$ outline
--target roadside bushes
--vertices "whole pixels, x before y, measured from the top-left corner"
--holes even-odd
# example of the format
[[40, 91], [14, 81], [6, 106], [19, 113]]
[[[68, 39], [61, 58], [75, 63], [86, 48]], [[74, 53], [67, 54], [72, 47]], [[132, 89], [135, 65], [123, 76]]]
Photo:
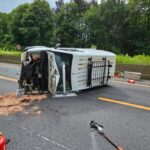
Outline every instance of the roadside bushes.
[[8, 50], [0, 49], [0, 56], [11, 56], [20, 57], [21, 53], [21, 51], [13, 50]]
[[119, 64], [135, 64], [146, 65], [150, 65], [150, 56], [148, 55], [142, 54], [140, 55], [136, 55], [132, 57], [127, 55], [117, 55], [116, 60], [118, 65]]

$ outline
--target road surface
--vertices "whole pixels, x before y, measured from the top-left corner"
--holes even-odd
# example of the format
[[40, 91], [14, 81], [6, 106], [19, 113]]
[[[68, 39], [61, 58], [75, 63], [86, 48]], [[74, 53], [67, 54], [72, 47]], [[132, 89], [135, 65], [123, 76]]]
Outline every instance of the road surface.
[[[49, 98], [40, 102], [35, 102], [31, 104], [40, 107], [42, 113], [41, 115], [37, 115], [18, 113], [6, 116], [0, 116], [0, 131], [5, 133], [6, 136], [12, 140], [8, 146], [8, 150], [102, 150], [109, 150], [113, 149], [103, 138], [95, 133], [91, 133], [89, 124], [92, 119], [99, 123], [104, 125], [105, 132], [116, 144], [121, 146], [125, 150], [146, 150], [150, 149], [150, 86], [129, 84], [113, 81], [108, 86], [86, 91], [79, 93], [77, 97], [59, 98]], [[16, 74], [18, 71], [18, 66], [16, 65], [0, 63], [0, 94], [8, 93], [16, 90], [17, 86], [16, 78], [17, 78]]]

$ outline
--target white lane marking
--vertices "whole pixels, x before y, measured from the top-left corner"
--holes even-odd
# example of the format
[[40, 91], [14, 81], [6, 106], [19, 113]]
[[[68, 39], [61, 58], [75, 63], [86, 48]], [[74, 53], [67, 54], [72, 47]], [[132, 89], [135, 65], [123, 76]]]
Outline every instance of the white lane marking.
[[33, 131], [32, 130], [22, 126], [15, 123], [13, 123], [11, 119], [9, 119], [13, 125], [19, 127], [21, 129], [25, 130], [30, 133], [40, 138], [42, 138], [42, 139], [54, 144], [64, 149], [65, 150], [72, 150], [66, 146], [55, 141], [40, 134]]

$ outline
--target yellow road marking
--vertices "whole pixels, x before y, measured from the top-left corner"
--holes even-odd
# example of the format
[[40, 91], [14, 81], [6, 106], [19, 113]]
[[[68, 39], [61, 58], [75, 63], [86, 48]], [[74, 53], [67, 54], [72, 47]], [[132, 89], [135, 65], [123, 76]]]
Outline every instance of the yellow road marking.
[[9, 65], [5, 64], [7, 65], [3, 64], [0, 64], [0, 66], [4, 67], [8, 67], [18, 69], [19, 67], [20, 66], [16, 67], [18, 66]]
[[117, 100], [115, 100], [107, 98], [99, 97], [98, 99], [102, 101], [104, 101], [114, 103], [128, 106], [137, 108], [146, 110], [150, 111], [150, 107], [148, 107], [144, 106], [131, 103], [121, 101]]
[[0, 79], [6, 80], [10, 81], [17, 82], [17, 79], [4, 76], [0, 76]]
[[120, 81], [113, 81], [111, 82], [118, 83], [129, 85], [138, 86], [150, 88], [150, 85], [137, 84], [134, 83], [134, 84], [124, 82]]

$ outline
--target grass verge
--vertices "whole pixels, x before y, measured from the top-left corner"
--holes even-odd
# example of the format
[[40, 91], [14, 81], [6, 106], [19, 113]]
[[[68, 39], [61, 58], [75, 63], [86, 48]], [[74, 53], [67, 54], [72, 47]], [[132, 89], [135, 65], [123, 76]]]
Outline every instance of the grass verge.
[[20, 51], [12, 50], [11, 51], [3, 50], [0, 49], [0, 56], [9, 56], [20, 57], [21, 53]]
[[[137, 55], [132, 57], [127, 55], [118, 55], [116, 56], [116, 60], [117, 64], [133, 64], [137, 65], [135, 64], [140, 65], [150, 65], [150, 56], [142, 54], [143, 55]], [[7, 62], [11, 62], [11, 59], [13, 63], [17, 62], [17, 64], [20, 60], [21, 51], [11, 50], [12, 51], [5, 50], [1, 50], [0, 48], [0, 61]]]
[[143, 65], [150, 65], [150, 56], [142, 54], [143, 55], [137, 55], [132, 57], [127, 55], [117, 55], [116, 60], [117, 64], [128, 64]]
[[1, 50], [0, 48], [0, 62], [10, 63], [19, 64], [20, 63], [20, 59], [21, 53], [20, 51], [13, 50], [9, 51], [11, 50], [7, 51], [9, 50]]

